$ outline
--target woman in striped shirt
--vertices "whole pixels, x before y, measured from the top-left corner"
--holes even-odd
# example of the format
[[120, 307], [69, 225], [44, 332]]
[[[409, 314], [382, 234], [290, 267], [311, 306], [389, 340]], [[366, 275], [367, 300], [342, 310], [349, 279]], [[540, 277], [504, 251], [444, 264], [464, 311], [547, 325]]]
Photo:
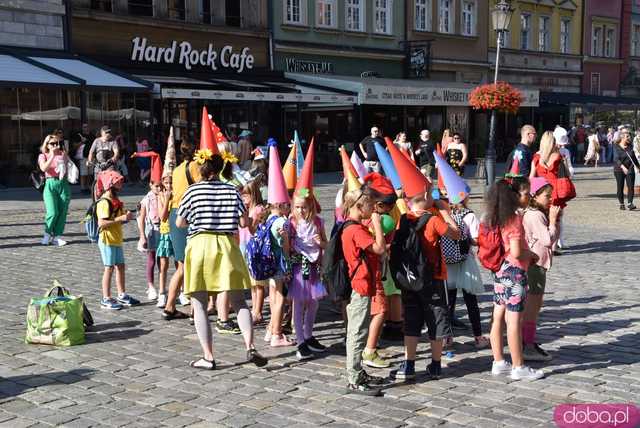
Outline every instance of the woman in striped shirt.
[[247, 211], [236, 188], [230, 184], [222, 183], [218, 178], [224, 164], [221, 156], [206, 149], [197, 152], [195, 159], [200, 165], [201, 181], [190, 186], [185, 193], [178, 209], [176, 223], [177, 227], [188, 227], [188, 238], [185, 255], [184, 294], [191, 298], [196, 331], [204, 354], [203, 358], [189, 363], [193, 368], [214, 370], [212, 330], [207, 315], [208, 296], [229, 290], [231, 304], [237, 314], [237, 319], [244, 338], [247, 350], [247, 361], [252, 362], [259, 367], [266, 365], [267, 360], [256, 351], [253, 345], [253, 329], [251, 315], [244, 298], [244, 290], [250, 288], [250, 277], [245, 263], [234, 236], [239, 226], [244, 227], [248, 224]]

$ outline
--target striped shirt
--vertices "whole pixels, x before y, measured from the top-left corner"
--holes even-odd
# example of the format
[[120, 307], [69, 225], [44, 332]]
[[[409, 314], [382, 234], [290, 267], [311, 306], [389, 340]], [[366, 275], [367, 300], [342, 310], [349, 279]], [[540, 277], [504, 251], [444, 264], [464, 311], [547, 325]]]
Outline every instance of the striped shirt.
[[237, 233], [239, 224], [239, 218], [246, 210], [239, 193], [234, 186], [218, 181], [203, 181], [189, 186], [183, 196], [178, 209], [178, 216], [182, 217], [189, 223], [188, 236], [192, 236], [201, 232], [228, 233]]

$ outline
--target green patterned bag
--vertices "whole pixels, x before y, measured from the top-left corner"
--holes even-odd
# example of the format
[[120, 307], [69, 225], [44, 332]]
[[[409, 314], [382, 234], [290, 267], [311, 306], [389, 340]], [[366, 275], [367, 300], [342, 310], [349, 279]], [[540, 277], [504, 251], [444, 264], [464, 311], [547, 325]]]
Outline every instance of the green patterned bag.
[[74, 296], [69, 294], [54, 296], [49, 296], [60, 284], [56, 284], [43, 298], [32, 298], [29, 304], [27, 312], [27, 333], [24, 342], [34, 344], [45, 344], [59, 346], [68, 346], [81, 344], [85, 343], [85, 331], [83, 321], [83, 300], [81, 296]]

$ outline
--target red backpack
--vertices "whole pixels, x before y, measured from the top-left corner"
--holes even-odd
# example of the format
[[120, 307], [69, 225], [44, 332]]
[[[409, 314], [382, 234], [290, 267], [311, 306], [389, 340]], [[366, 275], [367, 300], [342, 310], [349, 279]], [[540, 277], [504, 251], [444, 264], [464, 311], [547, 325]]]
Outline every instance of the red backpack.
[[493, 272], [499, 271], [506, 255], [502, 240], [500, 229], [498, 226], [492, 227], [485, 223], [481, 222], [479, 226], [478, 243], [478, 258], [482, 266]]

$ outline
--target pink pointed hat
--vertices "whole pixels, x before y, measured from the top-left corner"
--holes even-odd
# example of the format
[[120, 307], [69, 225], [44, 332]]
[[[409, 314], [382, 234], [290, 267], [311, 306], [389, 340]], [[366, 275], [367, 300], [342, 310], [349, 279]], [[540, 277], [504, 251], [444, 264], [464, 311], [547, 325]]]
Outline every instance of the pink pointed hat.
[[269, 152], [269, 163], [268, 186], [268, 203], [290, 203], [289, 195], [283, 174], [280, 160], [277, 148], [277, 142], [271, 138], [268, 140]]

